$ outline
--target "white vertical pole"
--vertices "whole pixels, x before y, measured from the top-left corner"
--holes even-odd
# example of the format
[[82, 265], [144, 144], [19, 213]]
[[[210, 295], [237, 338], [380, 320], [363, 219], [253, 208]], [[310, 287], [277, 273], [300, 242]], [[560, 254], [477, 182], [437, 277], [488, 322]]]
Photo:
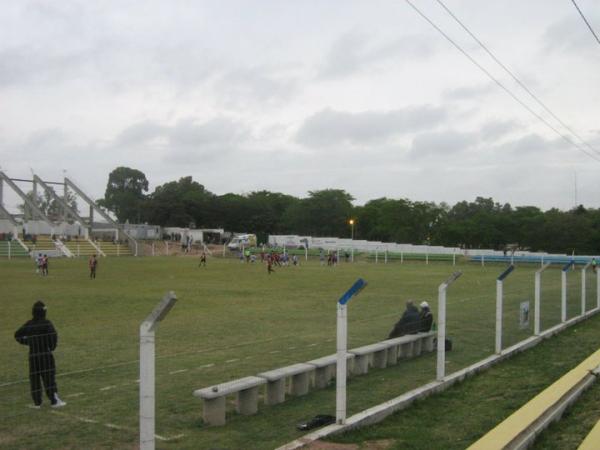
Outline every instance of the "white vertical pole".
[[596, 289], [597, 287], [597, 305], [596, 307], [600, 309], [600, 271], [597, 267], [596, 269], [596, 273], [597, 283]]
[[[351, 250], [351, 262], [354, 262], [354, 247], [352, 247]], [[339, 259], [339, 250], [338, 252], [338, 261]]]
[[541, 258], [541, 267], [543, 267], [544, 263], [544, 255], [542, 255]]
[[10, 261], [11, 257], [11, 242], [10, 240], [6, 242], [8, 242], [8, 258]]
[[388, 260], [388, 252], [387, 247], [385, 250], [384, 263], [387, 264]]
[[155, 244], [153, 241], [152, 246], [152, 256], [155, 256]]
[[483, 254], [481, 256], [481, 266], [484, 267], [485, 265], [485, 258]]
[[223, 251], [222, 256], [225, 257], [226, 253], [226, 246], [227, 245], [223, 244]]
[[168, 241], [164, 241], [165, 243], [166, 251], [166, 255], [169, 256], [169, 245]]
[[438, 381], [442, 381], [445, 375], [445, 347], [446, 325], [446, 284], [441, 284], [438, 289], [438, 321], [437, 344], [437, 366], [436, 377]]
[[337, 353], [336, 376], [336, 423], [340, 424], [344, 424], [346, 420], [346, 384], [347, 370], [346, 365], [347, 335], [347, 305], [338, 302], [337, 309]]
[[401, 264], [403, 264], [403, 259], [404, 261], [403, 255], [403, 251], [401, 251]]
[[377, 265], [378, 262], [378, 249], [376, 249], [375, 254], [375, 261]]
[[457, 265], [456, 264], [456, 252], [454, 248], [453, 255], [453, 266]]
[[139, 420], [140, 432], [140, 450], [155, 450], [155, 330], [157, 325], [166, 316], [177, 300], [174, 292], [169, 292], [155, 308], [149, 316], [144, 320], [140, 326], [140, 386], [139, 390], [140, 400]]
[[[309, 247], [305, 246], [305, 261], [308, 261], [308, 248]], [[264, 245], [263, 248], [264, 250]]]
[[120, 256], [120, 244], [117, 244], [117, 256]]
[[539, 336], [540, 332], [540, 315], [541, 293], [541, 272], [536, 270], [535, 277], [535, 288], [534, 293], [535, 291], [534, 306], [535, 309], [534, 314], [534, 334]]
[[500, 354], [502, 349], [502, 323], [503, 301], [503, 282], [497, 279], [496, 288], [496, 322], [495, 345], [495, 350], [496, 354]]
[[426, 265], [430, 264], [429, 263], [429, 252], [427, 248], [426, 257]]
[[582, 268], [581, 273], [582, 274], [581, 279], [581, 313], [582, 317], [585, 313], [586, 307], [586, 275], [587, 265]]
[[80, 244], [77, 244], [77, 256], [80, 257]]
[[147, 324], [144, 322], [140, 328], [140, 450], [155, 450], [155, 347], [155, 331]]
[[567, 303], [567, 275], [566, 270], [562, 270], [561, 273], [561, 322], [565, 322], [567, 315], [566, 307]]

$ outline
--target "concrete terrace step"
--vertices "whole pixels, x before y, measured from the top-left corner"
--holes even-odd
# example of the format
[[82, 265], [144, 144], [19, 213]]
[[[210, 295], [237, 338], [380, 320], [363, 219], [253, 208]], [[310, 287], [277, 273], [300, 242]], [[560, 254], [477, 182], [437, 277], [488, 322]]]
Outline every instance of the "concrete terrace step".
[[76, 240], [66, 241], [62, 241], [68, 249], [72, 252], [75, 257], [80, 256], [90, 256], [98, 253], [96, 249], [88, 242], [85, 240]]
[[6, 241], [0, 241], [0, 257], [8, 257], [9, 253], [9, 245], [10, 247], [10, 257], [28, 257], [29, 254], [18, 242], [14, 241], [10, 242]]
[[115, 244], [111, 242], [96, 242], [96, 245], [108, 256], [131, 256], [132, 253], [129, 247], [125, 244]]

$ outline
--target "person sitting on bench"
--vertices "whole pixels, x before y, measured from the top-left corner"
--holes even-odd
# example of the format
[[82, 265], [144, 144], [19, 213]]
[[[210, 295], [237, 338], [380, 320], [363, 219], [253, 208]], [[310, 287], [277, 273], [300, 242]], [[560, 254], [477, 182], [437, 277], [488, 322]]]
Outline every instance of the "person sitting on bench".
[[423, 332], [427, 332], [431, 331], [432, 326], [433, 322], [433, 316], [428, 303], [429, 302], [423, 301], [420, 305], [421, 310], [419, 314], [420, 318], [420, 329], [419, 331]]
[[414, 304], [412, 300], [408, 300], [406, 303], [406, 309], [399, 321], [395, 325], [391, 332], [389, 334], [387, 340], [409, 334], [417, 334], [420, 330], [421, 324], [421, 320], [418, 308]]

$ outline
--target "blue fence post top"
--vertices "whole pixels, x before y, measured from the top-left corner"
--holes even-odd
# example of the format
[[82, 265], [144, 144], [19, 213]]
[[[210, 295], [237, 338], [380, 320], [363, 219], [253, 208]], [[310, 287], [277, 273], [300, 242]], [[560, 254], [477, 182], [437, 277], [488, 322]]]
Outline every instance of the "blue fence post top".
[[566, 272], [571, 266], [575, 264], [575, 263], [573, 260], [571, 261], [566, 264], [565, 265], [562, 269], [563, 272]]
[[359, 278], [348, 291], [344, 293], [337, 303], [344, 305], [348, 303], [351, 298], [359, 293], [367, 284], [367, 282], [361, 278]]
[[506, 270], [499, 275], [497, 279], [498, 281], [502, 281], [514, 270], [515, 266], [511, 264]]

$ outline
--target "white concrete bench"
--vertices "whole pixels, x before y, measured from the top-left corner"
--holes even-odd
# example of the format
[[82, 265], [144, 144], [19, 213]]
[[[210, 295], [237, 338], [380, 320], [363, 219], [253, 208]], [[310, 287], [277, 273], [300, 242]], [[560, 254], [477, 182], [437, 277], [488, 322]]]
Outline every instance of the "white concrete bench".
[[250, 376], [243, 378], [205, 388], [194, 391], [194, 396], [199, 397], [203, 399], [203, 421], [212, 426], [224, 425], [226, 421], [225, 417], [226, 413], [226, 396], [230, 394], [236, 394], [236, 409], [238, 413], [246, 415], [256, 414], [258, 407], [258, 387], [268, 382], [263, 378]]
[[257, 374], [257, 376], [267, 380], [266, 397], [266, 404], [271, 405], [282, 403], [285, 399], [285, 382], [287, 378], [291, 377], [291, 387], [290, 391], [292, 395], [300, 396], [304, 395], [308, 392], [309, 386], [310, 373], [315, 370], [315, 366], [310, 364], [302, 363], [289, 366]]
[[384, 342], [381, 342], [372, 344], [348, 350], [351, 353], [355, 355], [354, 365], [352, 373], [358, 375], [360, 375], [368, 373], [369, 367], [371, 365], [378, 368], [385, 368], [387, 365], [387, 360], [389, 344]]
[[[337, 364], [337, 354], [327, 356], [306, 362], [306, 363], [315, 366], [315, 373], [314, 382], [315, 388], [321, 389], [327, 387], [328, 383], [335, 377]], [[347, 373], [350, 375], [355, 355], [347, 352], [346, 356], [347, 364]]]
[[409, 358], [420, 355], [424, 351], [430, 352], [434, 350], [434, 339], [437, 333], [433, 332], [422, 332], [420, 333], [407, 335], [383, 341], [382, 342], [388, 344], [388, 365], [396, 364], [399, 359]]

